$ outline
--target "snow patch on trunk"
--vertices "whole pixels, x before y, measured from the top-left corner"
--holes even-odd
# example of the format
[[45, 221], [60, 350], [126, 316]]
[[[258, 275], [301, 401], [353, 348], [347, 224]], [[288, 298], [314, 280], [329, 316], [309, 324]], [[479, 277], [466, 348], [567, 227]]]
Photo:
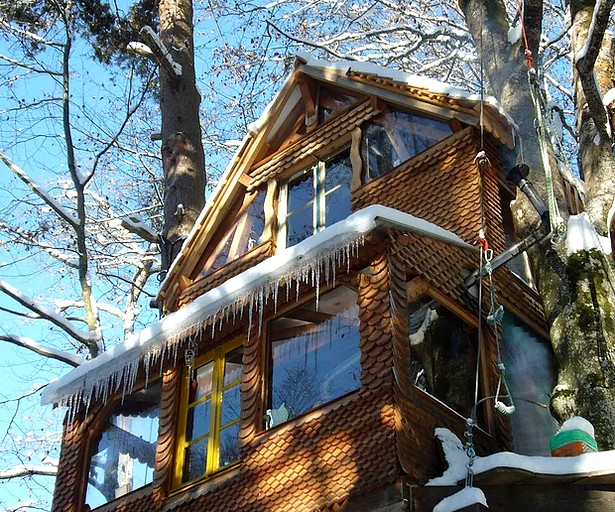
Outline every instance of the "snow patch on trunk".
[[587, 251], [591, 249], [596, 249], [607, 254], [611, 254], [611, 248], [610, 241], [607, 237], [599, 236], [595, 230], [587, 213], [585, 212], [578, 215], [569, 216], [566, 241], [567, 256], [579, 251]]

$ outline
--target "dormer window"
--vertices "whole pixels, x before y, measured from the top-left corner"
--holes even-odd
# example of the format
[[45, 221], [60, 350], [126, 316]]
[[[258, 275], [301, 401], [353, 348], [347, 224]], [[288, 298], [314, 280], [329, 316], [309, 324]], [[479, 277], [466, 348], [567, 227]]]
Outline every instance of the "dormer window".
[[290, 247], [313, 235], [327, 226], [344, 219], [351, 213], [350, 199], [351, 195], [352, 166], [350, 160], [350, 150], [346, 149], [334, 156], [302, 171], [287, 182], [281, 187], [280, 212], [280, 232], [279, 243], [281, 247]]
[[389, 108], [380, 115], [362, 127], [361, 150], [364, 172], [364, 183], [386, 173], [447, 137], [453, 133], [451, 128], [446, 122], [428, 118]]

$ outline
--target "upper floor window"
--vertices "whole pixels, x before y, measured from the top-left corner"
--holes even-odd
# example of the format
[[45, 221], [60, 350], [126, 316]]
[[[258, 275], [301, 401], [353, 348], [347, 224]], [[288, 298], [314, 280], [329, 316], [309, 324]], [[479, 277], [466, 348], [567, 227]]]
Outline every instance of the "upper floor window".
[[384, 174], [450, 135], [452, 131], [451, 127], [445, 122], [427, 118], [390, 108], [383, 113], [362, 127], [361, 152], [363, 163], [365, 182], [380, 176]]
[[318, 307], [315, 298], [283, 314], [268, 324], [270, 359], [270, 380], [268, 410], [265, 419], [266, 427], [270, 427], [292, 418], [360, 387], [359, 319], [356, 292], [344, 286], [338, 286], [320, 297]]
[[411, 348], [411, 372], [414, 384], [443, 402], [465, 417], [469, 414], [474, 404], [475, 370], [478, 333], [477, 329], [467, 324], [436, 300], [428, 296], [424, 296], [409, 303], [410, 342]]
[[182, 391], [175, 476], [175, 486], [209, 475], [239, 459], [238, 439], [241, 404], [240, 386], [243, 367], [243, 346], [239, 344], [241, 340], [236, 341], [217, 349], [200, 359], [192, 375], [187, 375]]
[[117, 407], [102, 430], [93, 440], [90, 446], [90, 463], [88, 471], [85, 503], [92, 509], [103, 505], [112, 500], [152, 482], [153, 478], [156, 444], [158, 433], [160, 384], [156, 383], [145, 390], [133, 393], [124, 399], [122, 404]]
[[241, 256], [262, 242], [261, 238], [265, 224], [264, 211], [265, 191], [258, 191], [245, 197], [243, 203], [234, 209], [234, 221], [231, 228], [224, 232], [214, 250], [210, 255], [204, 265], [204, 273], [209, 273]]
[[281, 187], [280, 214], [280, 247], [288, 247], [293, 246], [329, 225], [344, 219], [350, 215], [351, 211], [350, 201], [351, 195], [352, 168], [349, 148], [327, 160], [322, 161], [298, 174]]

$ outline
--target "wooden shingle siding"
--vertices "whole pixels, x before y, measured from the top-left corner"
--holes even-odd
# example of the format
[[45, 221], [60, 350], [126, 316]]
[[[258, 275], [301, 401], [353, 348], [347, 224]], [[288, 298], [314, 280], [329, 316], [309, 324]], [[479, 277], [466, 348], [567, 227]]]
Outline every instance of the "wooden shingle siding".
[[388, 275], [385, 253], [381, 253], [373, 258], [370, 264], [370, 271], [369, 276], [361, 275], [358, 300], [360, 320], [361, 382], [363, 386], [377, 385], [381, 386], [390, 385], [392, 380], [391, 335]]
[[472, 130], [466, 129], [449, 137], [388, 173], [366, 184], [353, 196], [352, 203], [354, 211], [369, 205], [378, 204], [391, 207], [429, 221], [455, 233], [466, 241], [474, 241], [480, 227], [480, 180], [477, 166], [473, 161], [478, 150]]

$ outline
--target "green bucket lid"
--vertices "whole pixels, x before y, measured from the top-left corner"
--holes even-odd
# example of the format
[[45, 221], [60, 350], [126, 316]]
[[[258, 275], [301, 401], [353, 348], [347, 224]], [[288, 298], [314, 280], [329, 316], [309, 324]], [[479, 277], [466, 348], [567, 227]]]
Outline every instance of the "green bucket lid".
[[596, 440], [589, 434], [582, 430], [574, 429], [572, 430], [567, 430], [559, 433], [552, 437], [550, 441], [550, 450], [552, 451], [568, 444], [575, 442], [583, 442], [595, 451], [598, 451]]

